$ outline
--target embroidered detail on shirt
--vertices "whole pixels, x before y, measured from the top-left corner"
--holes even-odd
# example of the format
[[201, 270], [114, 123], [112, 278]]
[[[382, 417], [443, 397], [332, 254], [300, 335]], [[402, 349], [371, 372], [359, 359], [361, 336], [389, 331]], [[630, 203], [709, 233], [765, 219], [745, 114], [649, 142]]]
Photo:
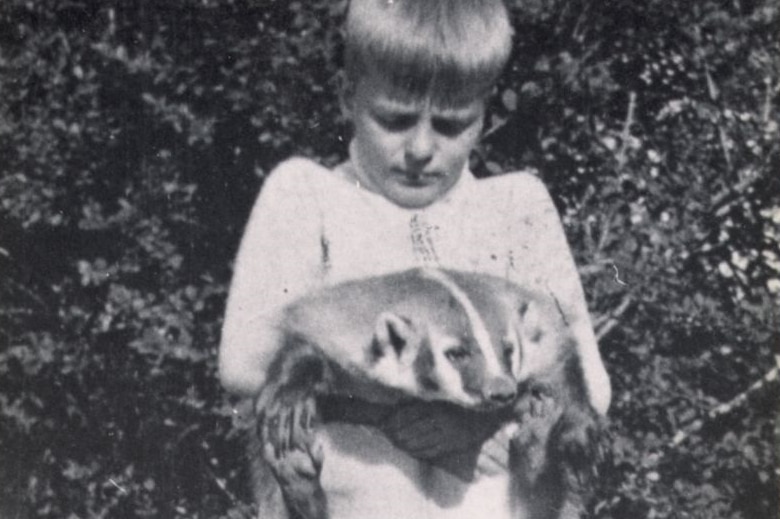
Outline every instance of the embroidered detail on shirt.
[[514, 250], [510, 248], [507, 252], [507, 257], [506, 266], [505, 270], [504, 275], [508, 280], [510, 276], [510, 272], [517, 272], [515, 261]]
[[568, 327], [570, 324], [565, 312], [559, 300], [555, 295], [552, 290], [551, 291], [548, 287], [548, 291], [553, 300], [560, 315], [565, 325]]
[[439, 260], [434, 244], [433, 233], [434, 227], [427, 223], [421, 214], [419, 213], [413, 215], [410, 221], [410, 235], [413, 253], [416, 259], [425, 265], [431, 265], [438, 264]]
[[328, 239], [322, 231], [320, 238], [321, 254], [321, 263], [322, 273], [326, 274], [330, 271], [331, 267], [330, 248], [330, 243]]

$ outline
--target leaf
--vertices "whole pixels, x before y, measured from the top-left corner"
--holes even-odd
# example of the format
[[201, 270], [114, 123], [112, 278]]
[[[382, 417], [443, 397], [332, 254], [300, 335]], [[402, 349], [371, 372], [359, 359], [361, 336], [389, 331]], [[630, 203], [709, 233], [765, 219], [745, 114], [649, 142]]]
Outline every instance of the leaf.
[[504, 107], [507, 111], [513, 112], [517, 110], [517, 101], [518, 103], [517, 95], [515, 91], [511, 89], [505, 89], [502, 94], [502, 103]]

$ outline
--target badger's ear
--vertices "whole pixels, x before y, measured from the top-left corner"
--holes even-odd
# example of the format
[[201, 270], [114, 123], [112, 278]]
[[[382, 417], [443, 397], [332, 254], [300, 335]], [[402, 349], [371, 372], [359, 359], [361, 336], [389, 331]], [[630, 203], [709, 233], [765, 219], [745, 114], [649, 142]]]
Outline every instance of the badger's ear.
[[402, 361], [413, 358], [419, 348], [419, 335], [410, 319], [391, 312], [383, 312], [378, 317], [375, 326], [374, 339], [372, 345], [372, 353], [378, 358], [391, 354]]
[[522, 305], [519, 311], [521, 318], [522, 333], [523, 337], [534, 343], [538, 342], [544, 333], [543, 328], [543, 324], [542, 309], [537, 301], [529, 301]]

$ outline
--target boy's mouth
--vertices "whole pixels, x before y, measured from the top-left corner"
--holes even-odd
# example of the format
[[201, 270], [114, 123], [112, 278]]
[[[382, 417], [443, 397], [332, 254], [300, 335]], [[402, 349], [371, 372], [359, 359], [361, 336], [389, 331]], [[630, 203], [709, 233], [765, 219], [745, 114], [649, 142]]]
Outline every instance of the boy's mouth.
[[426, 172], [422, 171], [418, 172], [403, 170], [396, 170], [402, 184], [412, 187], [423, 187], [431, 185], [440, 181], [444, 175], [438, 172]]

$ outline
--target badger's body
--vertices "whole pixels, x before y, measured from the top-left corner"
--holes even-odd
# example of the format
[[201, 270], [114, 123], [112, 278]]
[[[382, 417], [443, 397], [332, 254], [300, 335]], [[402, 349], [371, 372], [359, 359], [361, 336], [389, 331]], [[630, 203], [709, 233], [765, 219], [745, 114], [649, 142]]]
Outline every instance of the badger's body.
[[[263, 433], [265, 454], [292, 510], [291, 516], [346, 518], [368, 517], [453, 518], [489, 517], [493, 519], [559, 517], [555, 511], [567, 500], [564, 492], [538, 486], [562, 485], [565, 471], [548, 460], [563, 448], [555, 442], [579, 442], [589, 435], [569, 430], [590, 429], [596, 419], [587, 402], [575, 348], [563, 317], [552, 298], [530, 293], [510, 283], [491, 276], [432, 269], [415, 269], [395, 274], [344, 283], [301, 299], [286, 308], [280, 323], [284, 339], [258, 404]], [[379, 429], [382, 417], [380, 410], [409, 399], [447, 402], [481, 413], [479, 419], [515, 421], [521, 426], [510, 471], [473, 478], [480, 445], [434, 465], [420, 461], [394, 446]], [[354, 398], [369, 403], [366, 413], [337, 414], [314, 428], [313, 437], [305, 434], [317, 395], [337, 395], [336, 402]], [[254, 470], [261, 517], [286, 516], [268, 466], [254, 454]], [[301, 475], [300, 469], [310, 458], [316, 461], [307, 475]], [[448, 465], [459, 470], [439, 468]]]

